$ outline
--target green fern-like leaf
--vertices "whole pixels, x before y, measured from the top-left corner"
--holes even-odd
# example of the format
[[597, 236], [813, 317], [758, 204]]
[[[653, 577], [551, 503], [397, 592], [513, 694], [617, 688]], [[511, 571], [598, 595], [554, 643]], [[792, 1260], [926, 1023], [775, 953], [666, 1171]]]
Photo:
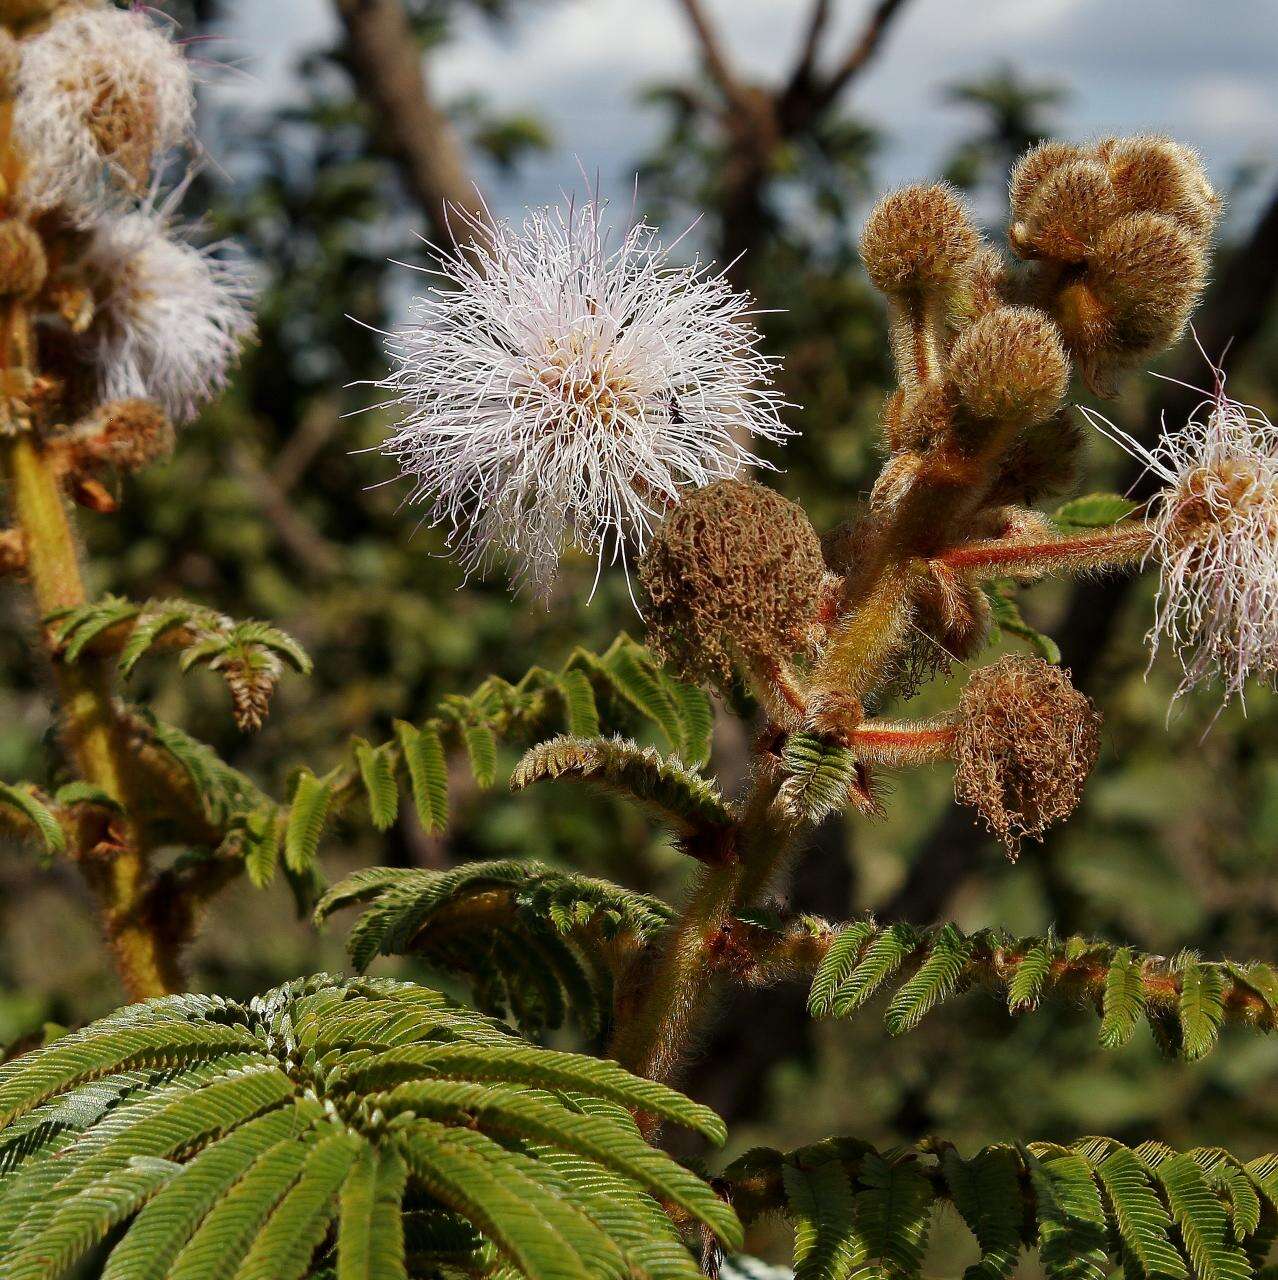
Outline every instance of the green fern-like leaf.
[[440, 834], [446, 829], [449, 817], [447, 764], [443, 744], [437, 728], [430, 723], [419, 730], [405, 722], [397, 721], [395, 726], [397, 738], [406, 763], [419, 819], [427, 833]]
[[1095, 493], [1077, 498], [1065, 503], [1054, 512], [1052, 520], [1064, 532], [1109, 527], [1126, 519], [1137, 510], [1138, 504], [1118, 494], [1106, 493]]
[[856, 1230], [856, 1203], [852, 1184], [845, 1169], [836, 1158], [805, 1166], [787, 1162], [782, 1173], [788, 1210], [795, 1228], [794, 1259], [796, 1280], [841, 1280], [850, 1275], [865, 1257], [865, 1247]]
[[[103, 1280], [300, 1280], [334, 1266], [338, 1280], [399, 1280], [456, 1265], [460, 1252], [491, 1254], [489, 1266], [537, 1280], [591, 1280], [600, 1275], [692, 1280], [697, 1268], [658, 1204], [675, 1204], [731, 1247], [741, 1241], [738, 1219], [710, 1186], [640, 1138], [629, 1111], [650, 1112], [722, 1141], [723, 1127], [713, 1114], [673, 1091], [599, 1059], [539, 1048], [433, 991], [405, 983], [318, 977], [292, 983], [243, 1004], [211, 997], [170, 997], [130, 1007], [0, 1067], [0, 1273], [26, 1280], [59, 1280], [92, 1251], [107, 1247]], [[28, 1138], [14, 1147], [7, 1140], [18, 1129]], [[427, 1222], [415, 1207], [428, 1202]]]
[[1206, 1148], [1180, 1154], [1155, 1142], [1131, 1149], [1109, 1138], [1085, 1138], [1068, 1147], [1053, 1143], [988, 1147], [966, 1160], [949, 1144], [932, 1140], [922, 1150], [881, 1153], [853, 1138], [831, 1138], [787, 1154], [757, 1148], [735, 1162], [723, 1174], [727, 1191], [746, 1224], [779, 1211], [794, 1223], [796, 1270], [818, 1278], [918, 1276], [934, 1206], [948, 1199], [974, 1237], [982, 1256], [964, 1272], [964, 1280], [1005, 1280], [1016, 1272], [1022, 1253], [1038, 1246], [1040, 1266], [1047, 1275], [1101, 1280], [1116, 1269], [1151, 1280], [1245, 1279], [1261, 1276], [1271, 1240], [1266, 1227], [1278, 1212], [1278, 1155], [1244, 1164], [1221, 1149]]
[[355, 753], [373, 824], [378, 831], [386, 831], [393, 825], [398, 814], [399, 802], [398, 788], [392, 763], [387, 748], [374, 748], [362, 741], [357, 741], [355, 748]]
[[1008, 1147], [989, 1147], [965, 1162], [953, 1148], [945, 1148], [941, 1159], [942, 1171], [954, 1205], [981, 1248], [981, 1259], [965, 1271], [963, 1280], [1006, 1280], [1015, 1270], [1022, 1246], [1023, 1210], [1020, 1185], [1021, 1161], [1016, 1152]]
[[783, 764], [788, 776], [782, 785], [780, 797], [797, 819], [810, 824], [818, 823], [831, 814], [847, 807], [851, 790], [857, 780], [859, 764], [853, 753], [846, 748], [809, 733], [796, 733], [788, 738], [783, 755]]
[[1195, 957], [1189, 956], [1183, 959], [1179, 967], [1180, 987], [1179, 1016], [1184, 1057], [1193, 1060], [1203, 1057], [1214, 1047], [1224, 1015], [1223, 1001], [1224, 985], [1220, 972], [1216, 967], [1205, 964]]
[[0, 782], [0, 807], [19, 820], [19, 825], [27, 828], [39, 841], [45, 853], [51, 855], [64, 852], [66, 847], [65, 833], [57, 819], [48, 807], [34, 794], [35, 790]]
[[299, 775], [294, 791], [285, 829], [284, 850], [285, 865], [296, 874], [302, 874], [313, 867], [333, 796], [332, 778], [318, 778], [307, 769]]
[[512, 776], [511, 787], [517, 791], [542, 780], [574, 776], [618, 792], [634, 800], [686, 837], [729, 828], [734, 821], [715, 784], [684, 766], [677, 758], [663, 758], [652, 748], [640, 748], [636, 743], [618, 738], [580, 739], [564, 736], [539, 745], [527, 753]]
[[900, 972], [905, 975], [888, 1004], [885, 1020], [892, 1035], [910, 1031], [932, 1008], [977, 985], [1005, 998], [1011, 1014], [1025, 1014], [1053, 992], [1101, 1013], [1100, 1040], [1108, 1048], [1125, 1044], [1143, 1017], [1167, 1051], [1194, 1059], [1215, 1047], [1221, 1027], [1228, 1022], [1268, 1031], [1275, 1028], [1278, 1012], [1272, 967], [1261, 964], [1208, 963], [1190, 955], [1169, 960], [1081, 937], [1016, 938], [993, 929], [964, 934], [949, 924], [921, 930], [907, 925], [880, 926], [870, 919], [836, 927], [817, 921], [804, 934], [816, 941], [806, 949], [814, 971], [809, 1007], [814, 1016], [842, 1017], [855, 1013]]
[[609, 1009], [615, 955], [631, 955], [669, 924], [672, 912], [663, 902], [598, 879], [558, 871], [531, 861], [476, 862], [447, 872], [377, 868], [359, 870], [327, 892], [315, 910], [320, 924], [336, 910], [357, 904], [367, 907], [348, 938], [348, 953], [355, 968], [365, 968], [375, 955], [413, 952], [441, 971], [463, 974], [471, 980], [478, 1004], [494, 1014], [512, 1013], [529, 1031], [555, 1025], [568, 1008], [591, 1035], [601, 1029]]

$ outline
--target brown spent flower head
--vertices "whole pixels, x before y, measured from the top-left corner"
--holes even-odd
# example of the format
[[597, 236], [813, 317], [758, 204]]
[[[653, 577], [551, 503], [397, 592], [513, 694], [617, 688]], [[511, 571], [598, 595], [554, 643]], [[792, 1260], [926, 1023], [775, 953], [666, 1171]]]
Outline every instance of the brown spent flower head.
[[1090, 699], [1073, 687], [1066, 672], [1040, 659], [1012, 656], [973, 673], [960, 700], [955, 753], [955, 799], [976, 809], [989, 830], [1000, 838], [1014, 861], [1024, 838], [1041, 839], [1048, 826], [1074, 812], [1099, 752], [1101, 716]]
[[657, 654], [688, 678], [729, 682], [734, 664], [742, 658], [778, 662], [804, 649], [818, 607], [825, 566], [816, 534], [801, 507], [757, 482], [725, 479], [690, 493], [668, 513], [638, 565], [638, 576], [648, 601], [645, 611], [650, 639]]
[[1070, 363], [1056, 326], [1038, 309], [1021, 306], [1002, 306], [984, 315], [965, 330], [953, 347], [948, 365], [948, 376], [964, 415], [980, 423], [1033, 425], [1048, 418], [1061, 407], [1068, 385]]
[[28, 299], [39, 293], [47, 277], [48, 265], [42, 241], [31, 227], [16, 219], [0, 219], [0, 295]]
[[159, 405], [145, 399], [127, 399], [105, 403], [77, 428], [76, 439], [77, 450], [82, 457], [109, 464], [128, 472], [134, 472], [171, 454], [175, 441], [175, 432], [171, 421]]
[[910, 186], [884, 196], [873, 209], [862, 234], [860, 246], [861, 258], [874, 285], [885, 294], [919, 293], [925, 295], [950, 289], [969, 267], [980, 246], [980, 239], [956, 190], [943, 184]]

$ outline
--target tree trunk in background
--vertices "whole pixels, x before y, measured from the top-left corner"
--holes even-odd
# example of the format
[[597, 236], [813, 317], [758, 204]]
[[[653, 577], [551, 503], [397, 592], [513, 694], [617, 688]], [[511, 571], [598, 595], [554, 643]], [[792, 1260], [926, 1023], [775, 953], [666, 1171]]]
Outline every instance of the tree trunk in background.
[[453, 126], [431, 97], [423, 53], [400, 0], [334, 0], [346, 34], [349, 67], [359, 93], [374, 114], [373, 135], [375, 142], [397, 163], [407, 189], [427, 218], [432, 238], [445, 245], [461, 232], [455, 214], [451, 230], [447, 211], [450, 206], [483, 224], [488, 220], [480, 194], [471, 177]]

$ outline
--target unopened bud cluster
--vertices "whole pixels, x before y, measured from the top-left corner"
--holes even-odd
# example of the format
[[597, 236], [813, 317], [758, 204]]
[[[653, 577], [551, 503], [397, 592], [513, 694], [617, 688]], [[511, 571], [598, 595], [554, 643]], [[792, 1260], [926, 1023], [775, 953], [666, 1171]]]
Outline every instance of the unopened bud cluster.
[[1089, 148], [1049, 142], [1030, 151], [1014, 171], [1011, 187], [1013, 221], [1008, 239], [1015, 253], [1036, 265], [1031, 284], [1040, 304], [1049, 309], [1093, 390], [1111, 393], [1117, 373], [1151, 358], [1182, 333], [1205, 282], [1211, 237], [1220, 205], [1194, 152], [1162, 137], [1142, 136], [1127, 139], [1109, 139]]

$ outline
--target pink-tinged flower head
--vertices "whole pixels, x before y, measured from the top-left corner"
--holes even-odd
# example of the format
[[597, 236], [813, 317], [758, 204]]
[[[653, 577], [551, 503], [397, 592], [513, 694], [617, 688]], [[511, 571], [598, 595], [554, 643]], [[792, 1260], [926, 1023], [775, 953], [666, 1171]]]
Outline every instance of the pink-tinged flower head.
[[1155, 625], [1150, 634], [1151, 644], [1167, 643], [1179, 657], [1184, 675], [1177, 697], [1195, 686], [1221, 680], [1226, 701], [1243, 696], [1246, 682], [1252, 677], [1278, 689], [1278, 430], [1259, 409], [1233, 401], [1225, 393], [1223, 375], [1218, 375], [1217, 387], [1180, 430], [1165, 433], [1151, 451], [1091, 413], [1091, 420], [1158, 475], [1167, 485], [1152, 505], [1149, 518], [1155, 536], [1151, 553], [1162, 563]]
[[737, 474], [758, 461], [747, 447], [751, 439], [779, 440], [790, 433], [777, 416], [783, 402], [770, 383], [775, 364], [758, 350], [759, 335], [745, 318], [751, 300], [699, 264], [674, 265], [648, 225], [637, 223], [613, 247], [601, 222], [602, 206], [593, 200], [577, 209], [531, 211], [520, 227], [503, 221], [443, 257], [441, 286], [416, 301], [413, 323], [397, 330], [387, 343], [394, 370], [382, 385], [403, 415], [384, 449], [414, 482], [413, 500], [430, 503], [430, 521], [443, 526], [467, 573], [503, 556], [513, 562], [513, 578], [545, 594], [566, 543], [599, 559], [626, 560], [643, 549], [654, 525], [683, 492]]
[[94, 291], [96, 313], [82, 340], [85, 354], [97, 370], [99, 394], [103, 400], [149, 399], [158, 403], [175, 422], [189, 421], [225, 384], [254, 327], [250, 304], [254, 292], [251, 268], [227, 245], [196, 246], [188, 237], [190, 230], [175, 220], [174, 206], [183, 193], [180, 188], [167, 202], [99, 221], [90, 231], [82, 267]]
[[194, 99], [191, 70], [170, 29], [139, 11], [126, 11], [110, 6], [87, 8], [69, 7], [44, 30], [22, 42], [14, 112], [14, 136], [26, 164], [19, 194], [28, 212], [40, 213], [57, 208], [76, 223], [98, 215], [149, 189], [154, 169], [168, 153], [189, 143], [193, 131]]

